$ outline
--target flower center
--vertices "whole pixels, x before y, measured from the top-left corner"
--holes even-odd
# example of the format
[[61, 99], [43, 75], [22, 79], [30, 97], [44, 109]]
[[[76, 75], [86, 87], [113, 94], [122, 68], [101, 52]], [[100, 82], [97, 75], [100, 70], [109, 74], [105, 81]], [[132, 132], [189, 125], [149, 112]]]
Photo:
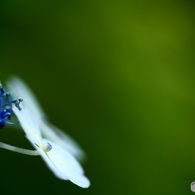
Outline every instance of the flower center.
[[12, 108], [12, 104], [14, 103], [16, 107], [20, 110], [20, 105], [19, 105], [22, 100], [22, 98], [17, 98], [19, 99], [13, 98], [12, 98], [10, 93], [5, 91], [5, 90], [1, 84], [0, 82], [0, 129], [2, 129], [5, 125], [7, 123], [12, 124], [16, 124], [19, 122], [13, 123], [9, 122], [6, 120], [11, 120], [11, 118], [13, 114]]

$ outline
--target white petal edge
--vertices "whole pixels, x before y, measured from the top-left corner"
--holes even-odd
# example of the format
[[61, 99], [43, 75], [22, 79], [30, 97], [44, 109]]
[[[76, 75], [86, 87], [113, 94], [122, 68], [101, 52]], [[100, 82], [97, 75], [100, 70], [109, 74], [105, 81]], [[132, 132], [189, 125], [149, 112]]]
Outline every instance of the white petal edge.
[[75, 157], [66, 150], [56, 144], [50, 140], [44, 139], [44, 141], [49, 142], [52, 146], [52, 150], [46, 153], [41, 155], [43, 159], [49, 167], [58, 178], [67, 180], [67, 178], [72, 182], [77, 185], [83, 188], [87, 188], [90, 186], [90, 182], [87, 177], [85, 177], [83, 169]]
[[41, 131], [43, 135], [43, 137], [52, 141], [56, 143], [62, 147], [67, 150], [72, 154], [80, 161], [84, 161], [86, 157], [85, 153], [84, 152], [81, 148], [77, 143], [76, 141], [75, 141], [69, 136], [60, 130], [55, 126], [45, 121], [40, 121], [40, 125]]

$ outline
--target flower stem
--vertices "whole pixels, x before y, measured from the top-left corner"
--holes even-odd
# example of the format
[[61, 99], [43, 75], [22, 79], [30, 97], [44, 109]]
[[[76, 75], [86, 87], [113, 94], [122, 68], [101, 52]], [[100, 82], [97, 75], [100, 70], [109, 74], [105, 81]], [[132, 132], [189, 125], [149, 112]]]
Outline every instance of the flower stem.
[[7, 144], [0, 142], [0, 148], [6, 149], [11, 151], [27, 155], [36, 156], [36, 155], [40, 155], [40, 153], [36, 150], [30, 150], [17, 147], [9, 145], [10, 144]]

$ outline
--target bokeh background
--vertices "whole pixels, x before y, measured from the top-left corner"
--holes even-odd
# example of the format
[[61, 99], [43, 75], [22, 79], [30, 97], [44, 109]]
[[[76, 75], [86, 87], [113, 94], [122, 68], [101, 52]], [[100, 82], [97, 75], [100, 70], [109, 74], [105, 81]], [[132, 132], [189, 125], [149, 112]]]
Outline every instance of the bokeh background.
[[[32, 157], [14, 153], [1, 149], [0, 173], [1, 194], [18, 194], [23, 195], [30, 194], [72, 194], [108, 195], [113, 194], [154, 195], [175, 194], [180, 195], [193, 194], [190, 190], [190, 183], [195, 181], [195, 78], [194, 51], [195, 39], [194, 8], [195, 4], [193, 0], [167, 0], [163, 1], [143, 0], [133, 1], [117, 0], [51, 1], [1, 0], [0, 5], [0, 79], [4, 85], [11, 75], [20, 76], [34, 91], [51, 122], [73, 137], [82, 147], [86, 152], [88, 158], [83, 165], [87, 175], [92, 183], [90, 189], [82, 189], [69, 182], [58, 180], [48, 169], [40, 157]], [[21, 130], [7, 125], [1, 132], [0, 141], [19, 146], [32, 148]]]

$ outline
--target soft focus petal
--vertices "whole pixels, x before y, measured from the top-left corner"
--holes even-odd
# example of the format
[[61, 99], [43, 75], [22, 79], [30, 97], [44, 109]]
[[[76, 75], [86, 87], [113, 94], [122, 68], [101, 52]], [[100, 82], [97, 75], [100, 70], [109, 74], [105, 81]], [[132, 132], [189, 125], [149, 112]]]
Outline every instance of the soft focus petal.
[[[19, 112], [18, 108], [13, 105], [13, 110], [17, 117], [20, 122], [21, 125], [25, 132], [27, 137], [32, 144], [39, 152], [41, 156], [51, 170], [58, 178], [66, 180], [69, 180], [79, 186], [83, 188], [85, 188], [89, 187], [90, 183], [90, 181], [84, 176], [84, 172], [81, 166], [74, 156], [62, 147], [51, 141], [46, 139], [42, 139], [39, 129], [39, 126], [33, 115], [26, 105], [22, 102], [21, 105], [22, 110], [20, 111]], [[45, 151], [44, 147], [44, 143], [49, 143], [52, 147], [52, 148], [49, 152]]]
[[34, 117], [34, 116], [26, 106], [24, 102], [21, 102], [20, 105], [22, 109], [22, 110], [19, 111], [17, 107], [14, 105], [13, 104], [12, 108], [20, 123], [25, 133], [27, 138], [34, 144], [34, 143], [41, 144], [40, 137], [41, 139], [41, 134], [40, 129]]
[[[66, 177], [71, 181], [77, 185], [81, 187], [85, 188], [89, 187], [90, 183], [88, 179], [84, 176], [84, 172], [81, 166], [78, 161], [74, 158], [74, 156], [70, 154], [70, 153], [58, 145], [53, 142], [45, 139], [43, 140], [49, 142], [52, 146], [52, 150], [46, 153], [47, 156], [43, 155], [42, 156], [45, 161], [47, 164], [57, 177], [62, 178], [60, 179], [66, 179]], [[49, 161], [51, 161], [55, 168], [51, 168], [53, 167], [50, 165], [49, 165]]]
[[46, 118], [46, 116], [41, 107], [39, 103], [33, 93], [30, 89], [20, 78], [16, 77], [12, 77], [7, 83], [8, 87], [8, 89], [11, 89], [11, 94], [12, 92], [14, 96], [18, 97], [22, 97], [26, 103], [27, 104], [28, 104], [29, 109], [31, 109], [33, 113], [38, 117], [36, 118], [42, 119]]
[[84, 152], [80, 147], [73, 139], [53, 125], [45, 122], [40, 122], [40, 125], [43, 136], [44, 137], [56, 143], [62, 147], [67, 150], [79, 160], [81, 161], [85, 159], [85, 154]]
[[32, 91], [29, 88], [20, 78], [16, 77], [12, 77], [8, 83], [7, 84], [11, 91], [16, 97], [20, 97], [21, 96], [24, 100], [24, 102], [20, 103], [27, 106], [31, 111], [34, 115], [33, 119], [35, 116], [40, 126], [40, 129], [44, 137], [51, 140], [56, 143], [63, 147], [75, 156], [80, 161], [84, 160], [86, 156], [84, 152], [78, 144], [69, 136], [60, 130], [56, 127], [50, 124], [46, 121], [46, 116]]
[[68, 180], [69, 180], [67, 176], [65, 174], [61, 173], [59, 169], [56, 168], [56, 167], [50, 159], [48, 158], [47, 153], [44, 152], [41, 148], [36, 145], [33, 146], [39, 151], [39, 152], [41, 156], [49, 168], [55, 175], [57, 177], [61, 179]]

